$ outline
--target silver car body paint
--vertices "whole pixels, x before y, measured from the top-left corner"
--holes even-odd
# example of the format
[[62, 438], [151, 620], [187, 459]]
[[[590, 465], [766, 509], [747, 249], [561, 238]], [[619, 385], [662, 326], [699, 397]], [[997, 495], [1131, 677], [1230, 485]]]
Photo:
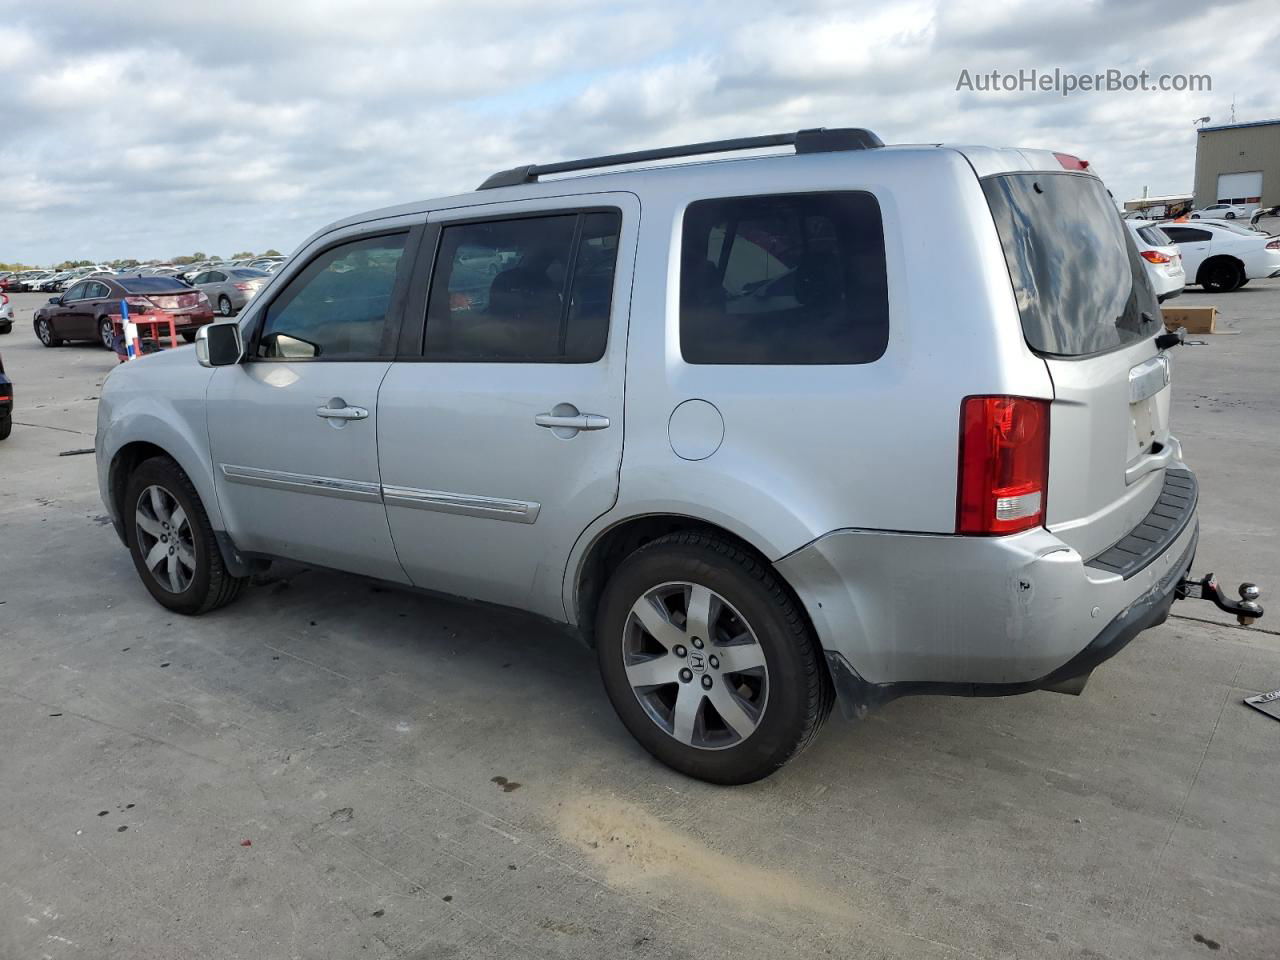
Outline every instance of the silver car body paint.
[[[456, 218], [608, 205], [623, 212], [608, 348], [596, 364], [449, 364], [389, 359], [347, 363], [256, 362], [205, 371], [185, 349], [124, 365], [104, 385], [97, 450], [104, 500], [115, 514], [107, 467], [124, 444], [141, 439], [170, 451], [191, 476], [214, 524], [239, 547], [518, 607], [564, 622], [577, 622], [585, 559], [600, 537], [628, 520], [660, 514], [718, 526], [747, 542], [772, 563], [802, 601], [825, 649], [839, 653], [865, 680], [997, 683], [1034, 680], [1068, 661], [1174, 563], [1194, 537], [1194, 519], [1163, 555], [1130, 580], [1085, 566], [1088, 559], [1126, 535], [1157, 502], [1164, 467], [1180, 464], [1180, 450], [1168, 430], [1167, 362], [1152, 392], [1152, 339], [1082, 360], [1045, 359], [1027, 347], [1000, 240], [978, 177], [1017, 171], [1062, 172], [1057, 157], [1045, 151], [923, 145], [848, 152], [736, 158], [574, 176], [367, 212], [330, 225], [303, 244], [238, 318], [248, 342], [264, 308], [316, 252], [334, 241], [398, 227], [424, 228]], [[678, 344], [681, 222], [687, 204], [705, 198], [826, 190], [867, 190], [882, 210], [889, 293], [889, 346], [876, 362], [851, 366], [687, 365]], [[1052, 401], [1047, 526], [1006, 537], [955, 536], [959, 412], [963, 397], [1002, 393]], [[609, 428], [559, 436], [534, 421], [561, 403], [609, 420]], [[336, 427], [313, 413], [333, 398], [369, 410], [368, 418]], [[672, 415], [693, 399], [690, 417]]]

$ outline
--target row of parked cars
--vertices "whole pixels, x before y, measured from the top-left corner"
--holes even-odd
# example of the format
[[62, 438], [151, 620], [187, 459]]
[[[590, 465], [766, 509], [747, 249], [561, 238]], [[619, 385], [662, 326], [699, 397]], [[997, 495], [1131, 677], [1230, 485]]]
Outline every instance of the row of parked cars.
[[1194, 284], [1212, 292], [1230, 292], [1244, 286], [1251, 280], [1280, 276], [1280, 236], [1270, 234], [1253, 223], [1249, 225], [1226, 219], [1219, 220], [1198, 218], [1192, 221], [1158, 221], [1126, 219], [1125, 223], [1132, 234], [1158, 298], [1162, 301], [1178, 295], [1187, 284]]
[[157, 264], [115, 270], [105, 265], [82, 267], [60, 271], [38, 269], [0, 274], [0, 290], [8, 292], [62, 292], [81, 279], [102, 275], [113, 276], [162, 276], [177, 277], [190, 282], [199, 274], [210, 270], [253, 269], [269, 273], [277, 269], [287, 259], [282, 256], [266, 256], [228, 261], [205, 261], [187, 265]]

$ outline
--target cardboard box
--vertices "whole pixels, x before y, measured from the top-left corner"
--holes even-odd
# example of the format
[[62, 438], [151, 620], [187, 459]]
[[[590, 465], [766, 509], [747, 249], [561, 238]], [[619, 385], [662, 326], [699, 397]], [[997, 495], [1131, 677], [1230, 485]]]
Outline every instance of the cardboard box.
[[1166, 330], [1174, 331], [1184, 326], [1189, 334], [1211, 334], [1215, 332], [1216, 306], [1166, 306], [1161, 308]]

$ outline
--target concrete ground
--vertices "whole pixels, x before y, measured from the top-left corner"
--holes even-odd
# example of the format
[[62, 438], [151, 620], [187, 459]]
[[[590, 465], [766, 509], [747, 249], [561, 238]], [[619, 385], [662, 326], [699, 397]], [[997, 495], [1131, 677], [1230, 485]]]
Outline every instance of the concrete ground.
[[[237, 605], [198, 620], [169, 615], [146, 595], [96, 496], [93, 457], [57, 454], [92, 445], [97, 391], [115, 359], [94, 345], [42, 349], [29, 328], [34, 296], [16, 295], [19, 326], [0, 348], [18, 390], [17, 424], [0, 457], [0, 958], [644, 958], [1089, 958], [1276, 957], [1280, 940], [1280, 724], [1240, 703], [1244, 696], [1280, 687], [1280, 609], [1247, 632], [1202, 603], [1188, 603], [1098, 671], [1080, 699], [1043, 692], [1005, 700], [905, 699], [856, 725], [833, 720], [807, 754], [765, 783], [716, 789], [678, 776], [652, 761], [620, 727], [602, 691], [592, 656], [541, 622], [328, 573], [304, 572], [248, 590]], [[1227, 296], [1188, 292], [1182, 302], [1218, 304], [1229, 333], [1175, 352], [1175, 427], [1202, 482], [1200, 569], [1280, 587], [1280, 396], [1280, 281], [1258, 282]]]

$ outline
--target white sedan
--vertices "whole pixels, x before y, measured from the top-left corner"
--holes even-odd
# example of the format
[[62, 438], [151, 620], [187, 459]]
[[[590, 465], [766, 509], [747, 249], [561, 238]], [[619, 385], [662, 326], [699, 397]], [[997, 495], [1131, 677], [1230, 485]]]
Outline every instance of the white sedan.
[[1125, 222], [1132, 235], [1139, 254], [1143, 258], [1149, 279], [1160, 302], [1178, 296], [1184, 288], [1185, 276], [1181, 253], [1172, 239], [1163, 232], [1161, 225], [1153, 221], [1129, 219]]
[[1189, 215], [1190, 219], [1248, 219], [1256, 206], [1248, 206], [1225, 203], [1217, 203], [1201, 209], [1191, 211]]
[[1164, 223], [1160, 228], [1177, 246], [1182, 256], [1184, 269], [1188, 280], [1214, 292], [1227, 292], [1242, 286], [1250, 280], [1280, 276], [1280, 237], [1272, 236], [1244, 226], [1223, 221], [1202, 221], [1195, 223]]

